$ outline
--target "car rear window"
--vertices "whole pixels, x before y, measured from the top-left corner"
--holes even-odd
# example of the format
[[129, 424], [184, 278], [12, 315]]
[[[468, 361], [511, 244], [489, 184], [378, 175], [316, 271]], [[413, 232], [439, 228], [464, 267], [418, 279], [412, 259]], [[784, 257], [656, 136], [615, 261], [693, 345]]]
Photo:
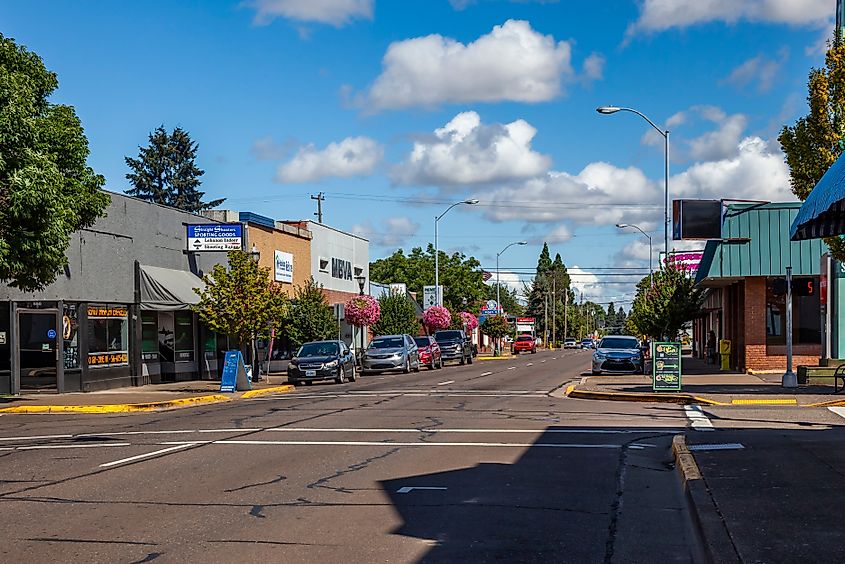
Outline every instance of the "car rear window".
[[414, 339], [418, 347], [425, 347], [430, 345], [429, 337], [417, 337]]
[[528, 341], [532, 341], [533, 339], [534, 338], [529, 335], [522, 335], [517, 338], [517, 341], [523, 342]]
[[462, 332], [458, 330], [450, 330], [448, 331], [439, 331], [435, 333], [435, 338], [438, 342], [457, 341], [462, 339]]

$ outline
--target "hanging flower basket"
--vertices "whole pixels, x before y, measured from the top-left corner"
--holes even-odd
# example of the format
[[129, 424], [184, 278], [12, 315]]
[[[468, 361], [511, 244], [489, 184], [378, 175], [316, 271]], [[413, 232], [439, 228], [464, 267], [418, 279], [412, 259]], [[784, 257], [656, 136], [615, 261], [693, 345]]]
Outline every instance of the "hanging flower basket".
[[345, 303], [345, 317], [348, 323], [359, 327], [366, 326], [370, 326], [377, 322], [380, 317], [380, 307], [378, 301], [371, 296], [367, 295], [353, 297]]
[[440, 306], [432, 306], [423, 313], [423, 322], [426, 326], [435, 331], [437, 330], [448, 329], [451, 323], [451, 315], [447, 308]]
[[460, 313], [460, 315], [462, 322], [466, 327], [466, 331], [471, 331], [478, 327], [479, 325], [478, 319], [472, 314], [464, 311]]

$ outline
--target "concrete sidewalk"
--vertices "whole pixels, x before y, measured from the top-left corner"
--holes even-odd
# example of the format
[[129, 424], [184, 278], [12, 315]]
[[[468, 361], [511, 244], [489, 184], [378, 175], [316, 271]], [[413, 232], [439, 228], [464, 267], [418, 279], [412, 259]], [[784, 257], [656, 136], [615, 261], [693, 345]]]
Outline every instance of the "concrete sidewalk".
[[117, 413], [154, 411], [230, 401], [249, 398], [272, 393], [283, 393], [293, 390], [293, 386], [287, 384], [286, 374], [271, 374], [268, 380], [253, 382], [251, 391], [228, 393], [220, 393], [220, 380], [186, 381], [110, 389], [105, 391], [67, 393], [63, 394], [40, 392], [0, 397], [0, 413], [55, 413], [59, 412], [92, 413]]
[[781, 387], [781, 374], [766, 374], [754, 375], [732, 372], [716, 372], [714, 365], [708, 365], [699, 359], [684, 357], [682, 361], [682, 390], [678, 392], [654, 392], [652, 388], [651, 375], [585, 375], [580, 382], [569, 387], [567, 395], [574, 398], [608, 400], [712, 405], [794, 405], [804, 407], [817, 407], [845, 405], [845, 394], [834, 394], [834, 385], [802, 385], [794, 389], [788, 389]]

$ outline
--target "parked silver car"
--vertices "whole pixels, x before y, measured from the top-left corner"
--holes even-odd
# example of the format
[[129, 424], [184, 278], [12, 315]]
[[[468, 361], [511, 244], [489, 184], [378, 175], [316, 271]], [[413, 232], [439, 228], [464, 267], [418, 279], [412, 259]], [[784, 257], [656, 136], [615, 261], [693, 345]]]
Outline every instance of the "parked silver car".
[[362, 361], [362, 374], [394, 370], [402, 370], [405, 374], [413, 370], [418, 373], [420, 369], [420, 361], [417, 343], [410, 335], [403, 334], [401, 335], [392, 335], [380, 336], [373, 339], [363, 354]]

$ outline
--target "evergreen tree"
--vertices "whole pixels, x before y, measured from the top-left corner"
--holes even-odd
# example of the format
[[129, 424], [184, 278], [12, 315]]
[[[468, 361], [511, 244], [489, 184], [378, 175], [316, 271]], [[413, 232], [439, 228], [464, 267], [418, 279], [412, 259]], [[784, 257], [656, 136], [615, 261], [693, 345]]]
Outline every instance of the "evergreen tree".
[[134, 186], [125, 193], [138, 198], [192, 212], [197, 212], [218, 206], [226, 199], [220, 199], [205, 203], [201, 200], [205, 193], [198, 190], [204, 171], [198, 168], [195, 163], [198, 144], [192, 140], [187, 132], [177, 126], [170, 135], [161, 125], [149, 135], [149, 147], [139, 147], [139, 158], [125, 157], [125, 162], [132, 171], [125, 176]]
[[550, 317], [554, 306], [551, 302], [551, 288], [550, 281], [548, 276], [553, 266], [549, 251], [548, 244], [544, 242], [543, 248], [538, 259], [535, 275], [531, 283], [524, 284], [524, 294], [527, 298], [526, 314], [536, 318], [537, 322], [535, 326], [537, 330], [542, 333], [546, 330], [545, 319], [546, 306], [548, 305], [548, 309]]
[[338, 321], [335, 317], [332, 307], [328, 303], [321, 288], [312, 277], [303, 286], [297, 287], [293, 301], [289, 309], [289, 315], [286, 321], [286, 332], [292, 343], [298, 346], [306, 342], [336, 338], [338, 334]]
[[90, 151], [79, 119], [71, 106], [50, 103], [47, 99], [58, 86], [57, 76], [46, 69], [40, 57], [0, 34], [0, 280], [27, 292], [40, 290], [52, 282], [67, 263], [66, 252], [72, 232], [92, 225], [103, 214], [110, 202], [109, 195], [101, 190], [104, 179], [85, 163]]
[[416, 316], [416, 308], [410, 299], [405, 294], [391, 293], [382, 296], [378, 299], [381, 312], [380, 319], [370, 328], [375, 335], [408, 334], [414, 336], [419, 333], [420, 324]]

